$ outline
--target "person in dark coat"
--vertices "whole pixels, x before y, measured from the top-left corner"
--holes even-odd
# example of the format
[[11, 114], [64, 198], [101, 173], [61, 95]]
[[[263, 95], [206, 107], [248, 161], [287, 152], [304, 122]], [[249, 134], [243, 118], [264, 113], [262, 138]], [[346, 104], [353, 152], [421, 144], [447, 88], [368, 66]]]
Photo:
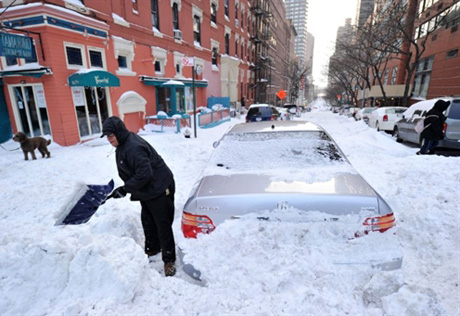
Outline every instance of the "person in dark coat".
[[450, 104], [450, 101], [438, 100], [430, 111], [428, 111], [424, 120], [424, 128], [421, 133], [422, 141], [422, 145], [420, 151], [416, 154], [432, 154], [434, 149], [444, 137], [443, 129], [443, 125], [446, 119], [446, 118], [442, 112], [446, 111]]
[[174, 215], [174, 205], [175, 183], [173, 174], [162, 158], [150, 144], [138, 135], [127, 130], [122, 120], [115, 115], [105, 120], [101, 137], [106, 136], [111, 145], [116, 147], [116, 163], [120, 178], [124, 181], [124, 185], [115, 189], [108, 197], [121, 198], [130, 192], [132, 201], [140, 201], [141, 207], [141, 219], [145, 237], [145, 252], [149, 257], [162, 252], [162, 259], [164, 263], [166, 276], [172, 276], [176, 273], [175, 264], [175, 244], [172, 226]]

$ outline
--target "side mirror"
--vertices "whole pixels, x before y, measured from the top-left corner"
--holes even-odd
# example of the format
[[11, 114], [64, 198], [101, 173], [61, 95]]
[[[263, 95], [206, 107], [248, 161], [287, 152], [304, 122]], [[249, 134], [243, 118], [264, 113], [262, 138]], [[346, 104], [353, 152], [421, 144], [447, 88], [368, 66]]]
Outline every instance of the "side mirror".
[[291, 114], [296, 114], [296, 108], [290, 108], [289, 111]]

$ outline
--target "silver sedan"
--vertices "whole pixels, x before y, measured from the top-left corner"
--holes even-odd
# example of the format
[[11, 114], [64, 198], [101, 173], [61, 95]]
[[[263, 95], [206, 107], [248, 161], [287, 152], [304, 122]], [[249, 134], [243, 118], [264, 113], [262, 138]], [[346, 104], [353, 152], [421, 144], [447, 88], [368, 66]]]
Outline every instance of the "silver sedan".
[[233, 126], [215, 145], [215, 149], [207, 166], [185, 205], [182, 218], [182, 230], [185, 237], [195, 238], [202, 233], [210, 233], [226, 220], [241, 219], [247, 216], [255, 216], [261, 220], [276, 221], [294, 219], [299, 222], [299, 217], [289, 215], [302, 213], [300, 225], [307, 227], [322, 225], [326, 230], [338, 226], [344, 232], [340, 242], [347, 246], [348, 251], [333, 257], [336, 264], [368, 264], [388, 270], [401, 268], [402, 256], [394, 234], [395, 219], [393, 211], [380, 195], [358, 174], [332, 139], [320, 126], [305, 121], [268, 121], [248, 124], [244, 123]]

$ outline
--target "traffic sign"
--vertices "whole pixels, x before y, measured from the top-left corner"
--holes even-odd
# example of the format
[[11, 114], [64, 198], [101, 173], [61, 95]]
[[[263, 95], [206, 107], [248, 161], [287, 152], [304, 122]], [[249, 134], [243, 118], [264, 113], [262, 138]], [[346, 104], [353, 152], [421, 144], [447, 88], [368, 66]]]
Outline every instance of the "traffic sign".
[[276, 95], [278, 96], [278, 98], [282, 99], [286, 97], [287, 94], [284, 90], [280, 89]]

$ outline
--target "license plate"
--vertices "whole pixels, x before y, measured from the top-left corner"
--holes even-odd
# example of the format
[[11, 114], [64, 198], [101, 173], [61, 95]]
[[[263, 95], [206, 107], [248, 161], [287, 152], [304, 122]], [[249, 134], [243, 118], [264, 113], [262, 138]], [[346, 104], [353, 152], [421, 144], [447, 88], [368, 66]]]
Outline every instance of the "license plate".
[[258, 117], [257, 116], [256, 121], [262, 121], [262, 118]]

